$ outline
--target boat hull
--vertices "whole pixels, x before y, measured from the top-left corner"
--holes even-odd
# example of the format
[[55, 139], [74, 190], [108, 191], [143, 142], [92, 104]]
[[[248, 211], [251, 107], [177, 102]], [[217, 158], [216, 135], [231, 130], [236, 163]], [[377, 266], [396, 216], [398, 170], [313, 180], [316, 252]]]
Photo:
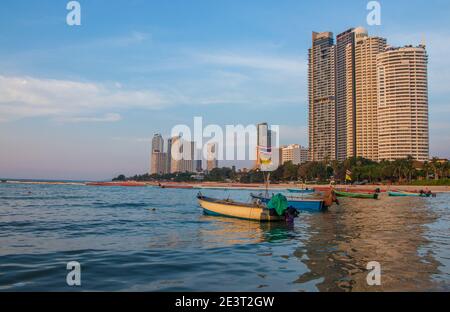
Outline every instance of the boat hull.
[[315, 190], [298, 189], [288, 189], [286, 190], [290, 193], [294, 193], [309, 194], [315, 193]]
[[430, 197], [433, 195], [429, 194], [411, 193], [401, 192], [388, 192], [389, 196], [394, 197]]
[[348, 192], [334, 191], [336, 195], [336, 196], [341, 197], [353, 198], [364, 199], [378, 199], [378, 194], [376, 193], [372, 194], [358, 193], [352, 193]]
[[245, 220], [249, 220], [263, 222], [276, 222], [285, 221], [285, 217], [275, 216], [271, 216], [268, 209], [263, 207], [259, 207], [255, 205], [249, 205], [242, 203], [238, 203], [230, 201], [222, 201], [204, 197], [199, 197], [199, 203], [203, 210], [206, 215], [236, 218]]
[[[289, 199], [288, 197], [288, 204], [289, 206], [298, 210], [305, 211], [322, 212], [327, 210], [328, 208], [325, 204], [323, 200], [305, 200], [301, 199], [297, 200]], [[256, 199], [261, 200], [262, 203], [267, 204], [270, 200], [271, 199], [261, 196], [253, 195], [252, 193], [252, 198]]]

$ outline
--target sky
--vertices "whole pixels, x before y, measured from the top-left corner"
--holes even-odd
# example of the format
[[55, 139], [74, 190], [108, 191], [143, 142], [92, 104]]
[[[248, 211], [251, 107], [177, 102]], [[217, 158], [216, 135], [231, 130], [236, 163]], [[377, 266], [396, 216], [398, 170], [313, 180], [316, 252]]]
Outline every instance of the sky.
[[67, 26], [67, 0], [3, 0], [0, 6], [0, 177], [15, 178], [87, 180], [109, 179], [122, 173], [128, 175], [141, 174], [148, 171], [151, 140], [154, 133], [161, 133], [167, 138], [175, 125], [182, 124], [192, 125], [194, 116], [202, 116], [204, 124], [232, 125], [265, 122], [280, 125], [281, 144], [296, 143], [307, 146], [307, 49], [311, 46], [311, 31], [332, 31], [335, 35], [351, 27], [364, 26], [370, 34], [386, 37], [390, 45], [398, 46], [426, 42], [429, 58], [429, 95], [431, 156], [450, 157], [450, 18], [450, 2], [446, 0], [412, 0], [381, 1], [381, 26], [369, 26], [366, 21], [368, 0], [331, 1], [261, 0], [173, 0], [167, 1], [145, 0], [81, 0], [81, 26]]

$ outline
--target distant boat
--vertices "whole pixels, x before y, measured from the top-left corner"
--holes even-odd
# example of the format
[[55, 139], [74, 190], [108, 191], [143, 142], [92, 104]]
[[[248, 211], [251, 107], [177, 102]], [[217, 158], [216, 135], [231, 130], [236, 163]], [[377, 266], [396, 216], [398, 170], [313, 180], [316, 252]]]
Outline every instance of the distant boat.
[[215, 216], [229, 217], [247, 220], [250, 220], [262, 222], [278, 222], [287, 220], [285, 216], [271, 215], [269, 210], [265, 206], [254, 204], [250, 204], [235, 202], [231, 200], [223, 200], [215, 199], [203, 196], [200, 193], [197, 197], [200, 205], [206, 215]]
[[286, 190], [290, 193], [295, 193], [310, 194], [315, 193], [315, 189], [288, 189]]
[[346, 192], [334, 190], [334, 193], [339, 197], [355, 198], [364, 199], [378, 199], [378, 193], [362, 193]]
[[[289, 206], [296, 209], [301, 210], [321, 212], [326, 211], [328, 208], [325, 204], [324, 200], [320, 200], [304, 199], [299, 198], [287, 197], [288, 203]], [[251, 194], [252, 199], [260, 200], [262, 203], [267, 204], [270, 200], [271, 199], [261, 194], [259, 195]]]
[[391, 191], [387, 193], [390, 195], [388, 196], [397, 197], [430, 197], [435, 196], [434, 194], [430, 193], [416, 193], [397, 191]]
[[192, 189], [197, 188], [199, 187], [195, 187], [191, 185], [172, 185], [168, 184], [170, 185], [160, 185], [160, 188], [167, 189]]

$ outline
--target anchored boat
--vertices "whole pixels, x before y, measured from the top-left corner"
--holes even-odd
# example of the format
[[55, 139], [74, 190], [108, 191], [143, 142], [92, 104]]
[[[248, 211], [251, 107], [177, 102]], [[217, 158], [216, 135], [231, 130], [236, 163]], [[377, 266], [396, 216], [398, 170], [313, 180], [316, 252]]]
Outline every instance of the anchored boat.
[[366, 199], [378, 199], [378, 193], [358, 193], [346, 192], [334, 190], [334, 193], [339, 197], [355, 198]]
[[431, 193], [427, 193], [423, 192], [419, 193], [403, 192], [399, 191], [391, 191], [387, 193], [390, 195], [388, 196], [397, 197], [431, 197], [435, 196], [435, 195]]
[[200, 205], [206, 215], [217, 216], [230, 217], [247, 220], [251, 220], [263, 222], [276, 222], [285, 221], [287, 217], [276, 215], [271, 215], [270, 210], [264, 205], [251, 204], [241, 203], [230, 200], [222, 200], [206, 197], [200, 194], [197, 196]]
[[[299, 210], [314, 211], [320, 212], [322, 211], [326, 211], [328, 208], [323, 200], [301, 199], [302, 198], [287, 197], [289, 207], [291, 207]], [[271, 199], [261, 194], [257, 195], [255, 194], [251, 194], [252, 199], [260, 200], [262, 203], [267, 204]]]
[[313, 189], [288, 189], [286, 190], [290, 193], [294, 193], [309, 194], [315, 193], [315, 190]]

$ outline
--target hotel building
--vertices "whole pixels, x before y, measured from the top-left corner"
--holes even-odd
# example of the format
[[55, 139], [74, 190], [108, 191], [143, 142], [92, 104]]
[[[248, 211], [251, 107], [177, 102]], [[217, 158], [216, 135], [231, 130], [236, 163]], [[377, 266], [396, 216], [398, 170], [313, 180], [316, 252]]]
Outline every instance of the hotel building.
[[418, 161], [425, 161], [429, 159], [429, 128], [427, 68], [428, 58], [425, 47], [421, 45], [417, 47], [407, 46], [400, 48], [390, 48], [377, 56], [378, 82], [378, 132], [379, 136], [378, 147], [379, 159], [394, 160], [411, 156]]
[[354, 78], [354, 64], [355, 42], [355, 30], [352, 28], [336, 36], [336, 88], [336, 158], [340, 161], [347, 159], [347, 126], [352, 127], [352, 123], [348, 124], [347, 121], [347, 101], [353, 101], [355, 93], [353, 80]]
[[309, 107], [309, 135], [310, 159], [314, 161], [320, 161], [326, 159], [332, 160], [336, 158], [336, 137], [335, 90], [335, 49], [333, 35], [331, 32], [326, 32], [318, 33], [314, 32], [312, 36], [312, 46], [309, 50], [308, 57], [309, 68], [308, 69], [308, 85]]
[[355, 96], [354, 127], [355, 131], [353, 139], [356, 147], [356, 156], [378, 161], [378, 118], [377, 107], [378, 103], [377, 98], [377, 55], [386, 49], [386, 39], [378, 37], [370, 37], [366, 34], [358, 37], [355, 47], [355, 86], [356, 98]]

